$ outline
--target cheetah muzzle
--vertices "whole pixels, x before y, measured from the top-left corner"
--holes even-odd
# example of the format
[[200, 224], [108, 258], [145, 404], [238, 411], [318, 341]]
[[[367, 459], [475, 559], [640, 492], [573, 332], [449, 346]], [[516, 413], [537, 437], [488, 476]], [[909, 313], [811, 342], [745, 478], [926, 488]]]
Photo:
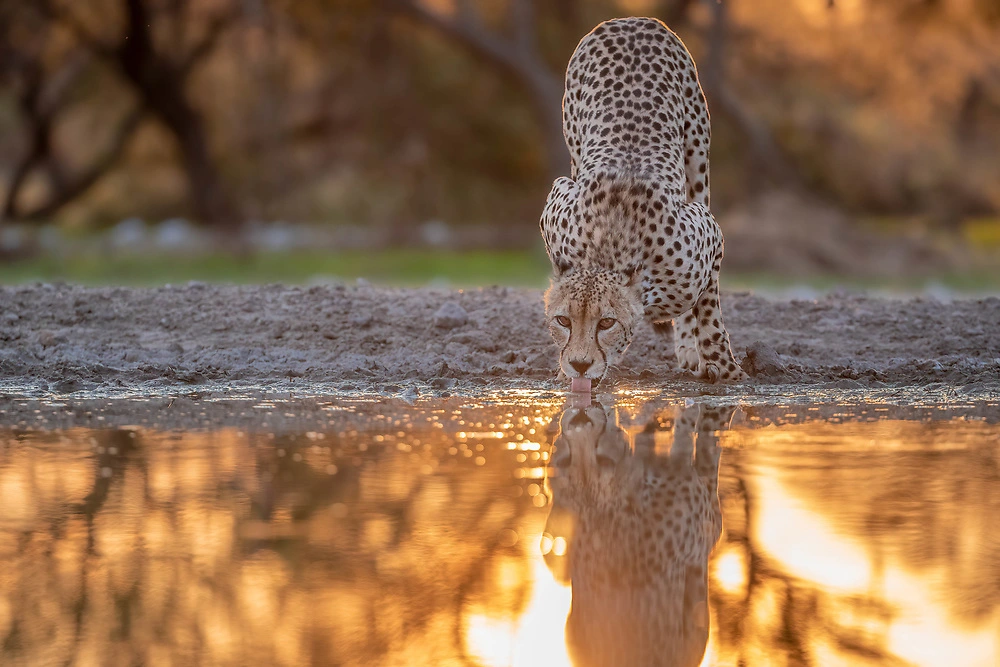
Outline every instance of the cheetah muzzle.
[[640, 320], [647, 319], [660, 332], [672, 331], [678, 366], [710, 382], [735, 382], [746, 378], [734, 357], [721, 313], [718, 278], [723, 254], [723, 235], [709, 209], [709, 114], [693, 60], [680, 39], [657, 19], [631, 18], [603, 22], [581, 40], [567, 67], [563, 105], [564, 136], [571, 155], [571, 177], [555, 180], [541, 217], [541, 231], [554, 272], [545, 299], [547, 325], [560, 351], [560, 367], [574, 390], [588, 390], [622, 360]]

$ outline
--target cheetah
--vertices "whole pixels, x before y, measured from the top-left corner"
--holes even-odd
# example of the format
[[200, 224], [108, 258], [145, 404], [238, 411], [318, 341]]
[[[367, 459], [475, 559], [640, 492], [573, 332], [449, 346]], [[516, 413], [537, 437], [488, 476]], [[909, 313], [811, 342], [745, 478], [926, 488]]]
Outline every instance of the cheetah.
[[[553, 504], [544, 530], [554, 540], [565, 539], [566, 549], [546, 554], [546, 563], [558, 578], [572, 586], [572, 605], [566, 624], [566, 641], [575, 665], [699, 665], [703, 657], [709, 634], [708, 585], [708, 558], [722, 534], [722, 515], [718, 495], [719, 448], [717, 431], [727, 428], [735, 408], [689, 407], [668, 419], [653, 419], [635, 439], [634, 451], [612, 412], [595, 403], [589, 408], [569, 408], [562, 415], [546, 480]], [[657, 451], [659, 424], [673, 421], [673, 437], [668, 452]]]
[[554, 271], [545, 298], [546, 323], [560, 351], [560, 368], [576, 391], [590, 391], [623, 356], [638, 324], [645, 317], [663, 337], [672, 331], [678, 366], [710, 382], [738, 382], [747, 378], [734, 357], [720, 309], [719, 277], [724, 237], [709, 209], [709, 114], [694, 62], [681, 40], [658, 19], [628, 18], [603, 22], [581, 40], [568, 64], [563, 101], [563, 131], [571, 157], [571, 177], [555, 179], [540, 220], [541, 233]]

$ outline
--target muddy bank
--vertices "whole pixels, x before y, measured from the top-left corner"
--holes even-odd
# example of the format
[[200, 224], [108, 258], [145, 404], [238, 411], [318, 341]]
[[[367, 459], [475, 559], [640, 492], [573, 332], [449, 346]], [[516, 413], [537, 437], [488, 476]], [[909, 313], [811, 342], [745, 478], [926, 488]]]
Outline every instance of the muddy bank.
[[[556, 353], [543, 326], [541, 293], [504, 287], [465, 291], [396, 289], [367, 286], [220, 286], [194, 284], [153, 289], [85, 288], [57, 284], [0, 288], [0, 391], [8, 396], [209, 393], [239, 392], [309, 394], [365, 391], [398, 396], [465, 394], [516, 388], [560, 390]], [[735, 351], [755, 377], [748, 385], [724, 388], [706, 386], [675, 370], [671, 343], [643, 326], [625, 361], [602, 389], [665, 389], [679, 394], [794, 394], [817, 389], [860, 391], [940, 385], [961, 395], [992, 396], [1000, 387], [1000, 298], [947, 301], [924, 298], [893, 300], [850, 294], [830, 294], [819, 299], [778, 301], [747, 293], [729, 293], [723, 304]]]

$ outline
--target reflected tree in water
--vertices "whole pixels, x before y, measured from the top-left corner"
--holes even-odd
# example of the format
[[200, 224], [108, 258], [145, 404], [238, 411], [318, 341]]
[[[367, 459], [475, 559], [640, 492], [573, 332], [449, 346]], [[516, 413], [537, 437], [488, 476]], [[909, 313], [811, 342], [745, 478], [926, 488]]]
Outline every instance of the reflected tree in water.
[[[704, 654], [720, 664], [826, 664], [889, 665], [918, 663], [898, 637], [916, 628], [929, 646], [952, 646], [955, 664], [990, 664], [961, 649], [995, 635], [998, 543], [992, 520], [1000, 506], [1000, 456], [995, 425], [968, 422], [831, 424], [821, 420], [759, 429], [747, 418], [725, 431], [728, 411], [588, 406], [568, 408], [548, 431], [556, 406], [408, 408], [394, 415], [336, 413], [326, 433], [272, 435], [231, 430], [181, 433], [126, 428], [119, 430], [5, 431], [0, 438], [0, 663], [5, 665], [92, 664], [515, 664], [513, 647], [537, 659], [540, 643], [553, 656], [569, 648], [577, 664], [644, 664], [651, 651], [672, 664], [698, 664]], [[549, 621], [545, 637], [518, 635], [518, 627]]]
[[[384, 430], [272, 437], [232, 432], [172, 434], [131, 431], [84, 431], [33, 439], [41, 449], [9, 439], [0, 449], [0, 495], [10, 502], [0, 515], [0, 556], [7, 566], [0, 576], [0, 663], [15, 665], [66, 664], [90, 660], [97, 664], [374, 664], [467, 663], [463, 617], [472, 603], [503, 614], [516, 613], [526, 598], [524, 544], [499, 543], [504, 530], [540, 513], [525, 490], [533, 475], [512, 479], [512, 468], [537, 466], [539, 462], [522, 464], [489, 432], [463, 438], [462, 449], [448, 447], [455, 437], [425, 424], [400, 437], [398, 425]], [[521, 422], [510, 432], [528, 434]]]

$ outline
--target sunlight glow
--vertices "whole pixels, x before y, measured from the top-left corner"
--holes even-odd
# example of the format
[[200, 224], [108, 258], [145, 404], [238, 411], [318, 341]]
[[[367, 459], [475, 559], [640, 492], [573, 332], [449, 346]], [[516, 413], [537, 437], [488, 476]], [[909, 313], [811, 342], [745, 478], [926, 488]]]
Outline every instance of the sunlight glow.
[[945, 609], [935, 601], [932, 591], [928, 590], [927, 582], [937, 579], [933, 576], [917, 578], [897, 567], [890, 567], [884, 575], [885, 597], [893, 602], [901, 613], [888, 628], [888, 643], [894, 654], [915, 665], [930, 667], [948, 667], [959, 664], [971, 667], [993, 667], [1000, 652], [1000, 634], [996, 631], [1000, 624], [1000, 613], [994, 612], [991, 619], [984, 619], [978, 631], [956, 628]]
[[744, 554], [737, 548], [728, 548], [718, 554], [713, 561], [714, 581], [722, 591], [732, 594], [744, 593], [747, 582], [747, 564]]
[[[880, 562], [877, 569], [871, 553], [848, 537], [837, 534], [822, 514], [811, 511], [778, 481], [779, 472], [767, 470], [755, 481], [759, 498], [756, 539], [768, 555], [780, 563], [783, 571], [810, 584], [847, 596], [876, 597], [896, 613], [882, 630], [874, 627], [865, 613], [838, 618], [838, 624], [867, 635], [884, 633], [887, 652], [915, 665], [941, 667], [960, 664], [976, 667], [994, 665], [1000, 644], [996, 629], [1000, 624], [1000, 611], [996, 611], [973, 628], [958, 627], [935, 591], [934, 582], [946, 579], [946, 572], [923, 572], [918, 576], [908, 570], [895, 554]], [[822, 659], [822, 664], [855, 664], [841, 661], [846, 657], [836, 645], [823, 646], [821, 641], [815, 645], [817, 653], [831, 652]], [[778, 613], [778, 608], [758, 604], [758, 611], [766, 617]], [[716, 572], [721, 575], [731, 567], [725, 563], [716, 563]], [[719, 584], [726, 589], [724, 578], [720, 576]], [[731, 553], [723, 553], [722, 560], [730, 558]]]
[[571, 667], [564, 639], [565, 625], [571, 603], [571, 589], [558, 583], [553, 577], [542, 558], [534, 555], [531, 566], [531, 597], [523, 613], [515, 619], [507, 619], [481, 614], [472, 614], [466, 620], [465, 639], [468, 653], [483, 664], [492, 667]]
[[855, 24], [862, 20], [867, 9], [865, 0], [836, 0], [834, 7], [829, 7], [826, 2], [816, 2], [812, 0], [799, 0], [797, 4], [803, 18], [814, 27], [826, 26], [835, 21], [844, 24]]
[[801, 501], [787, 493], [776, 479], [771, 475], [757, 479], [758, 502], [755, 538], [767, 553], [781, 561], [792, 576], [812, 581], [829, 589], [864, 591], [871, 576], [870, 565], [864, 551], [838, 535], [815, 514], [804, 507]]
[[[0, 553], [12, 566], [0, 571], [0, 639], [16, 629], [25, 663], [180, 664], [197, 652], [207, 662], [233, 664], [303, 664], [312, 661], [389, 665], [571, 665], [565, 629], [572, 603], [570, 556], [614, 547], [575, 516], [573, 488], [551, 482], [581, 483], [571, 475], [544, 477], [551, 431], [541, 424], [540, 449], [511, 431], [502, 439], [461, 441], [430, 424], [407, 434], [407, 419], [381, 416], [386, 446], [361, 456], [378, 433], [342, 430], [338, 436], [247, 436], [228, 431], [173, 435], [141, 430], [135, 450], [123, 452], [121, 433], [85, 430], [66, 443], [43, 433], [0, 440]], [[991, 520], [1000, 504], [994, 471], [1000, 461], [995, 423], [880, 421], [862, 424], [813, 423], [736, 429], [723, 448], [718, 484], [724, 534], [708, 561], [710, 631], [701, 666], [786, 664], [792, 644], [805, 664], [992, 667], [1000, 653], [1000, 612], [992, 576], [999, 543]], [[491, 433], [499, 425], [526, 431], [523, 416], [459, 412], [468, 431]], [[700, 629], [705, 606], [673, 598], [642, 609], [671, 623], [682, 608]], [[114, 601], [131, 596], [129, 644], [119, 637], [122, 611]], [[86, 637], [77, 645], [74, 634], [81, 612], [86, 618]], [[577, 586], [589, 585], [577, 562]], [[469, 582], [456, 599], [455, 581]], [[88, 516], [86, 502], [101, 504]]]

